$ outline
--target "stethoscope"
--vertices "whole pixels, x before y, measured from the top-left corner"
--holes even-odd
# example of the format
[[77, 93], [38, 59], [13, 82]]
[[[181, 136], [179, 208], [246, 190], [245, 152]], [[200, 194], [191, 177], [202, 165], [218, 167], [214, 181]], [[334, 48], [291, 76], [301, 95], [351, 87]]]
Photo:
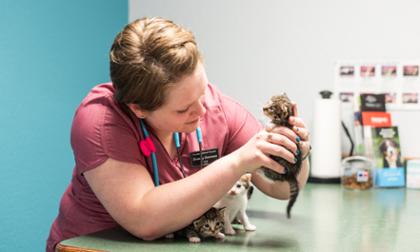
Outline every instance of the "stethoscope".
[[[142, 153], [145, 159], [150, 156], [151, 157], [153, 173], [154, 182], [155, 186], [159, 186], [159, 172], [156, 155], [156, 149], [154, 144], [150, 137], [150, 135], [147, 129], [143, 119], [140, 119], [140, 127], [143, 134], [144, 139], [139, 141], [139, 145]], [[179, 165], [184, 178], [186, 177], [184, 168], [181, 157], [181, 146], [180, 141], [179, 132], [174, 132], [173, 135], [174, 140], [178, 158]], [[200, 159], [200, 170], [203, 166], [202, 153], [202, 143], [203, 141], [202, 136], [202, 132], [200, 127], [196, 127], [196, 134], [199, 147]], [[148, 163], [146, 159], [146, 164], [148, 167]]]

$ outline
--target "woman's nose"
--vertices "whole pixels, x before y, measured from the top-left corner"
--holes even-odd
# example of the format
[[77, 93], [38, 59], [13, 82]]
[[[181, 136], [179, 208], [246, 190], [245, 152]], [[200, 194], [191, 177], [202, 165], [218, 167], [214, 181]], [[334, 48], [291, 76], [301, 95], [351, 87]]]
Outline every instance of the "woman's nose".
[[203, 103], [200, 99], [197, 103], [195, 111], [196, 114], [201, 117], [202, 116], [206, 113], [206, 108], [205, 108]]

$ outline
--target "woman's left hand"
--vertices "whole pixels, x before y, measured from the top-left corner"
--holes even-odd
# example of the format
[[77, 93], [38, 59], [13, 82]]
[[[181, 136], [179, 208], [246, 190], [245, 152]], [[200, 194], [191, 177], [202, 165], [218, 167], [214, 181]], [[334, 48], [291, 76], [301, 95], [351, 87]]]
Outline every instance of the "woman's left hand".
[[[276, 133], [288, 137], [292, 141], [299, 145], [299, 148], [302, 154], [302, 159], [306, 159], [310, 153], [311, 147], [309, 139], [310, 134], [302, 118], [297, 116], [297, 107], [294, 103], [293, 106], [294, 116], [289, 116], [289, 124], [293, 127], [289, 128], [282, 126], [277, 126], [272, 123], [266, 125], [266, 132]], [[281, 144], [280, 139], [279, 141], [277, 136], [275, 140], [272, 134], [270, 137], [271, 141], [270, 142], [274, 143]]]
[[[297, 113], [297, 108], [295, 104], [293, 106], [294, 116], [290, 116], [289, 121], [291, 128], [283, 126], [275, 126], [274, 124], [270, 123], [266, 125], [267, 136], [271, 143], [282, 145], [285, 136], [292, 141], [297, 144], [302, 154], [301, 155], [302, 160], [306, 160], [310, 152], [310, 143], [309, 138], [310, 134], [302, 118], [299, 117]], [[289, 199], [290, 195], [290, 188], [288, 183], [280, 183], [266, 182], [270, 180], [264, 179], [264, 175], [260, 175], [257, 173], [253, 178], [254, 184], [264, 193], [278, 199]], [[306, 183], [309, 175], [309, 162], [303, 162], [299, 173], [297, 179], [300, 189], [302, 189]], [[279, 138], [277, 134], [283, 135], [283, 138]]]
[[302, 154], [302, 158], [304, 159], [308, 156], [311, 149], [310, 140], [309, 141], [310, 133], [305, 124], [302, 118], [298, 117], [297, 106], [295, 103], [293, 106], [294, 116], [290, 116], [289, 118], [289, 122], [292, 127], [292, 129], [300, 139], [299, 143]]

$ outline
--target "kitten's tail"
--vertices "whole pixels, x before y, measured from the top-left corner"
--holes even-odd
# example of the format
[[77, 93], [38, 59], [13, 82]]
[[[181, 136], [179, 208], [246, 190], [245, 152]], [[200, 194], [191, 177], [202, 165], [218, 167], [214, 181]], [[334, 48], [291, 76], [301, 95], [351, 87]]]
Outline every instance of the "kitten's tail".
[[297, 198], [299, 193], [299, 189], [298, 184], [296, 177], [294, 179], [289, 181], [290, 189], [290, 198], [287, 207], [287, 218], [289, 218], [291, 217], [290, 213], [291, 209], [293, 206]]

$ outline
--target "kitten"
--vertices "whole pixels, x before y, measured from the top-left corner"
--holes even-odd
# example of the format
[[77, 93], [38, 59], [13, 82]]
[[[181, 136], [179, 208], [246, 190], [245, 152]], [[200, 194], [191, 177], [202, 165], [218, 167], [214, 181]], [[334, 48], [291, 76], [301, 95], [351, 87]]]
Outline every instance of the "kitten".
[[[264, 167], [262, 168], [264, 172], [265, 176], [273, 180], [288, 181], [290, 186], [290, 198], [287, 207], [287, 218], [290, 218], [290, 213], [291, 209], [295, 202], [297, 198], [299, 193], [299, 189], [297, 180], [297, 176], [300, 172], [302, 160], [302, 156], [299, 144], [297, 144], [298, 151], [296, 157], [297, 161], [295, 164], [291, 163], [284, 159], [276, 156], [270, 156], [285, 168], [285, 174], [280, 174], [270, 169]], [[294, 115], [293, 111], [293, 107], [291, 102], [285, 93], [280, 95], [272, 96], [270, 101], [267, 105], [263, 107], [264, 114], [270, 118], [272, 123], [278, 126], [284, 126], [292, 128], [288, 121], [290, 116]]]
[[[193, 223], [182, 229], [176, 232], [176, 235], [182, 236], [188, 238], [189, 242], [194, 243], [198, 243], [202, 241], [200, 237], [204, 238], [209, 237], [213, 237], [219, 240], [224, 240], [225, 236], [222, 232], [224, 228], [224, 214], [225, 208], [221, 208], [219, 209], [212, 207], [200, 217], [193, 221]], [[173, 238], [174, 234], [168, 234], [165, 238]]]
[[235, 184], [223, 198], [216, 203], [214, 207], [226, 207], [224, 214], [224, 233], [227, 235], [233, 235], [236, 233], [232, 226], [232, 222], [238, 219], [243, 226], [246, 231], [252, 231], [256, 230], [256, 226], [251, 224], [247, 215], [246, 210], [249, 198], [252, 193], [253, 187], [251, 183], [251, 174], [244, 174]]

